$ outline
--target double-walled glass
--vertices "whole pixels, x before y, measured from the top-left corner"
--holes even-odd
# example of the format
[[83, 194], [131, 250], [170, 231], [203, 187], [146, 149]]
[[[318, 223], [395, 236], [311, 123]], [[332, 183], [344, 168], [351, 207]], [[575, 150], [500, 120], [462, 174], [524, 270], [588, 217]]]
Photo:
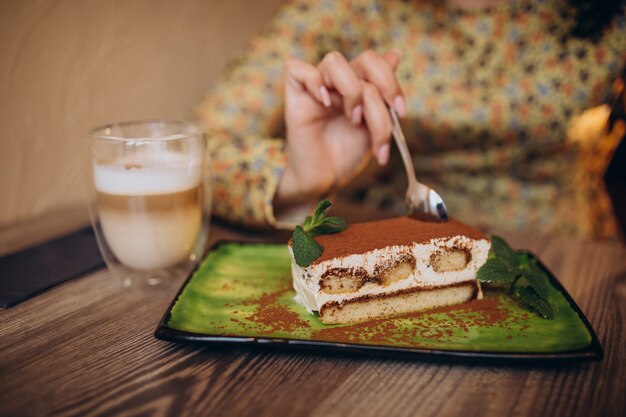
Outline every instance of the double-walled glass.
[[105, 261], [114, 274], [120, 278], [125, 286], [141, 287], [175, 283], [176, 278], [186, 274], [203, 253], [208, 235], [210, 215], [210, 176], [204, 135], [196, 125], [187, 122], [154, 120], [112, 124], [94, 129], [90, 134], [91, 146], [90, 210], [92, 223]]

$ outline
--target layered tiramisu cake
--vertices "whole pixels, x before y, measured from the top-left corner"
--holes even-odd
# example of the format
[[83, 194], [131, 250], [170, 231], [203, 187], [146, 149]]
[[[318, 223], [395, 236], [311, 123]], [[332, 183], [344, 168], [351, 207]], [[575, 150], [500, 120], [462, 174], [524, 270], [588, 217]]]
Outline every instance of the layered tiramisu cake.
[[292, 265], [293, 284], [299, 300], [308, 310], [318, 312], [322, 322], [329, 324], [358, 322], [467, 302], [473, 299], [477, 293], [476, 271], [486, 262], [491, 242], [481, 232], [454, 219], [444, 222], [427, 222], [404, 217], [387, 220], [355, 224], [338, 233], [315, 236], [315, 241], [323, 247], [323, 253], [308, 266], [301, 267], [294, 261]]

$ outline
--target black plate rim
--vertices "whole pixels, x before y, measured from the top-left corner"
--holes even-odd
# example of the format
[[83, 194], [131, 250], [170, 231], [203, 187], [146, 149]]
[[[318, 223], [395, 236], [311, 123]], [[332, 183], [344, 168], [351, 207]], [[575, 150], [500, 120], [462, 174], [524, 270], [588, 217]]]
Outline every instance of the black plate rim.
[[553, 273], [547, 268], [535, 254], [529, 251], [521, 251], [537, 260], [539, 265], [548, 275], [551, 285], [560, 292], [579, 317], [591, 336], [591, 341], [585, 348], [560, 352], [535, 352], [469, 351], [398, 347], [306, 340], [280, 338], [213, 335], [188, 332], [168, 327], [167, 323], [171, 315], [172, 309], [202, 262], [210, 252], [214, 251], [224, 244], [280, 244], [275, 242], [255, 242], [232, 240], [217, 240], [206, 252], [190, 273], [167, 308], [158, 324], [154, 333], [155, 338], [166, 341], [206, 344], [289, 347], [359, 353], [388, 355], [426, 359], [459, 360], [483, 361], [496, 363], [511, 362], [521, 364], [537, 364], [600, 361], [604, 355], [604, 350], [593, 327], [577, 304]]

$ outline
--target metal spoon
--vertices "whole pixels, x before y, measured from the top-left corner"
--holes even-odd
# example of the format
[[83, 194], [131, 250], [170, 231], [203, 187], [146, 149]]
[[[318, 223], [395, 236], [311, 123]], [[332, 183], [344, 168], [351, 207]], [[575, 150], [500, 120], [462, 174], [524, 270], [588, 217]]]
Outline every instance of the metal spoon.
[[394, 109], [390, 107], [389, 109], [393, 123], [393, 128], [392, 133], [401, 155], [406, 170], [408, 181], [408, 188], [406, 194], [406, 202], [409, 216], [422, 220], [431, 221], [448, 221], [448, 215], [444, 200], [432, 188], [419, 182], [416, 178], [412, 159], [396, 113]]

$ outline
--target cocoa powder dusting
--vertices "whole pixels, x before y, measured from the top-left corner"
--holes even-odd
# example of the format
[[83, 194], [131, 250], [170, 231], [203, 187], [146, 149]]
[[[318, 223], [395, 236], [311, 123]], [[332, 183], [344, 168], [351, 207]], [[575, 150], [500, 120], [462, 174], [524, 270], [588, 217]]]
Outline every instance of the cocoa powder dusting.
[[298, 314], [278, 302], [279, 299], [292, 291], [291, 287], [289, 286], [270, 293], [266, 293], [257, 298], [248, 300], [242, 304], [246, 306], [255, 305], [256, 307], [252, 313], [245, 318], [250, 321], [265, 328], [268, 332], [292, 332], [298, 329], [308, 328], [309, 324], [300, 318]]
[[372, 250], [379, 249], [394, 245], [407, 245], [426, 242], [438, 238], [446, 238], [460, 235], [477, 240], [487, 238], [482, 232], [455, 219], [451, 219], [446, 222], [428, 222], [406, 217], [399, 217], [387, 220], [350, 224], [346, 230], [339, 233], [316, 236], [315, 240], [324, 247], [323, 255], [312, 263], [315, 264], [328, 260], [353, 254], [365, 253]]

